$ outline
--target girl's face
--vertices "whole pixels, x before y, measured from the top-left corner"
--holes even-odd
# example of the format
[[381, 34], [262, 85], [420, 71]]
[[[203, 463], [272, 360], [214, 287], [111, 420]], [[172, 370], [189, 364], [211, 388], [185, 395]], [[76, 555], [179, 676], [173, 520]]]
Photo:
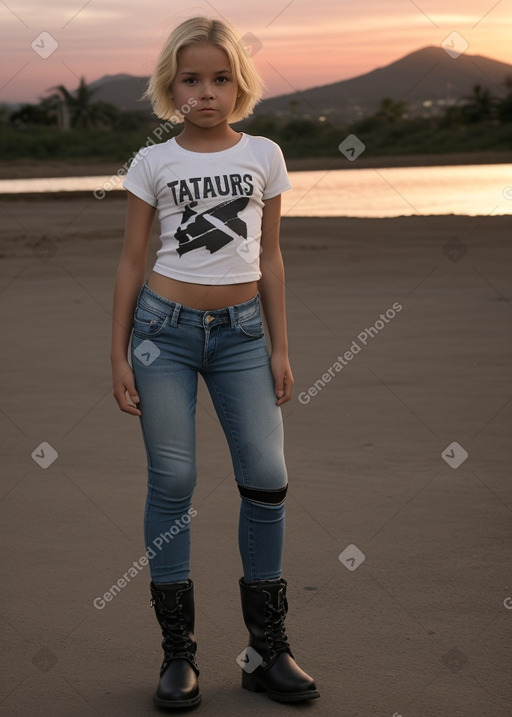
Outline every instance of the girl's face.
[[[171, 86], [171, 93], [174, 99], [174, 104], [185, 116], [185, 121], [201, 127], [208, 128], [214, 127], [222, 123], [226, 123], [234, 108], [237, 99], [238, 87], [236, 79], [231, 70], [230, 63], [226, 52], [219, 47], [210, 43], [198, 43], [183, 47], [179, 52], [177, 74]], [[198, 103], [193, 107], [188, 103], [192, 97]], [[190, 112], [182, 111], [183, 106], [189, 106]]]

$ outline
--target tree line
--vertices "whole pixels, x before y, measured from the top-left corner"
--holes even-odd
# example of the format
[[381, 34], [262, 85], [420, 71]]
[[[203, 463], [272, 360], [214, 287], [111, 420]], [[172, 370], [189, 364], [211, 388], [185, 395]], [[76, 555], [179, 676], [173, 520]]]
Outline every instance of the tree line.
[[[147, 112], [136, 111], [130, 112], [120, 110], [112, 104], [95, 100], [96, 89], [88, 86], [82, 76], [78, 89], [70, 92], [63, 84], [50, 89], [52, 93], [35, 104], [25, 104], [10, 113], [5, 107], [1, 114], [1, 124], [21, 129], [33, 125], [55, 126], [65, 131], [73, 128], [134, 129], [148, 122]], [[455, 104], [445, 107], [439, 118], [446, 124], [468, 124], [485, 121], [512, 122], [512, 76], [505, 81], [507, 91], [504, 97], [495, 96], [491, 90], [479, 84], [475, 84], [470, 95], [463, 97]], [[383, 123], [394, 123], [408, 118], [408, 103], [387, 97], [382, 99], [375, 113], [359, 121], [362, 125], [371, 128]], [[292, 100], [289, 104], [289, 119], [296, 119], [297, 102]]]
[[[261, 134], [279, 143], [287, 157], [329, 156], [347, 134], [354, 133], [367, 145], [367, 155], [429, 153], [493, 150], [512, 150], [512, 78], [508, 78], [501, 96], [476, 83], [469, 94], [435, 114], [424, 116], [413, 112], [406, 102], [387, 97], [381, 99], [374, 113], [348, 123], [329, 117], [300, 116], [297, 101], [289, 102], [288, 112], [281, 115], [257, 114], [234, 126], [251, 134]], [[159, 121], [146, 111], [122, 111], [113, 105], [96, 99], [96, 89], [87, 85], [82, 77], [78, 89], [72, 92], [62, 85], [51, 88], [51, 94], [35, 104], [26, 104], [13, 111], [0, 108], [0, 150], [4, 158], [29, 157], [78, 157], [119, 159], [125, 155], [128, 147], [143, 145]], [[164, 141], [180, 131], [180, 125], [162, 137]]]

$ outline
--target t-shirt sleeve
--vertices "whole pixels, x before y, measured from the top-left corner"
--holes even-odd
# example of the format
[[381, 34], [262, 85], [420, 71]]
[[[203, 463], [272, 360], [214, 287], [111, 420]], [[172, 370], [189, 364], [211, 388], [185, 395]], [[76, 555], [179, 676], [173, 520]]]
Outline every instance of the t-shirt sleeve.
[[287, 170], [283, 154], [279, 146], [275, 144], [275, 151], [267, 183], [263, 192], [262, 199], [265, 200], [270, 199], [278, 195], [287, 190], [291, 189], [291, 184], [287, 172]]
[[155, 194], [154, 186], [149, 159], [149, 153], [147, 149], [141, 149], [137, 154], [129, 168], [123, 183], [124, 188], [128, 190], [144, 201], [154, 207], [158, 206]]

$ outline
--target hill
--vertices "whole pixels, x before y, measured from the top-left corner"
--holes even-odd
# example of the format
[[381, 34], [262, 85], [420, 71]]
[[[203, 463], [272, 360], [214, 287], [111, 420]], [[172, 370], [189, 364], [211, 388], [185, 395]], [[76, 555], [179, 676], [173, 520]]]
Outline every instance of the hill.
[[441, 47], [427, 47], [412, 53], [386, 66], [344, 81], [264, 100], [258, 108], [258, 114], [288, 114], [292, 111], [297, 115], [336, 117], [350, 121], [367, 114], [373, 113], [382, 98], [387, 97], [407, 102], [411, 114], [417, 114], [447, 105], [470, 94], [473, 86], [477, 84], [488, 87], [497, 95], [502, 90], [507, 77], [512, 77], [512, 65], [481, 56], [464, 54], [453, 60]]
[[[374, 112], [383, 96], [407, 102], [410, 114], [431, 113], [470, 94], [473, 86], [479, 84], [492, 90], [495, 95], [503, 91], [505, 79], [512, 76], [512, 65], [481, 56], [464, 54], [453, 60], [441, 47], [427, 47], [411, 53], [402, 58], [383, 67], [347, 80], [267, 99], [257, 107], [255, 115], [272, 114], [316, 117], [323, 115], [329, 118], [350, 121]], [[140, 110], [150, 112], [149, 102], [139, 100], [145, 89], [148, 78], [122, 74], [113, 76], [105, 76], [91, 84], [97, 88], [96, 98], [115, 105], [121, 110]]]
[[140, 99], [147, 86], [148, 77], [138, 77], [127, 74], [120, 74], [112, 76], [107, 75], [89, 84], [89, 86], [96, 89], [94, 97], [95, 101], [102, 101], [114, 105], [119, 109], [123, 111], [143, 111], [151, 113], [151, 107], [149, 101]]

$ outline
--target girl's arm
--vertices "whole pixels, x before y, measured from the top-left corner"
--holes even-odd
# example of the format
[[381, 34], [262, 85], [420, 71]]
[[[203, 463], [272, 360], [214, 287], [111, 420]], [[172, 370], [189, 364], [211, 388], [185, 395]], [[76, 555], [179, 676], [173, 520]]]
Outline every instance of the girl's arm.
[[111, 358], [113, 377], [113, 394], [121, 410], [131, 414], [141, 416], [141, 411], [135, 406], [139, 401], [132, 370], [127, 357], [133, 322], [133, 315], [138, 294], [143, 283], [146, 269], [146, 260], [152, 226], [156, 209], [128, 191], [128, 203], [126, 219], [124, 245], [117, 272], [114, 293]]
[[285, 282], [283, 261], [279, 244], [279, 236], [281, 212], [281, 194], [266, 201], [263, 212], [260, 265], [262, 276], [259, 282], [259, 291], [271, 341], [271, 367], [275, 385], [275, 394], [277, 398], [277, 406], [291, 400], [293, 383], [294, 381], [288, 357], [288, 346], [285, 304]]

